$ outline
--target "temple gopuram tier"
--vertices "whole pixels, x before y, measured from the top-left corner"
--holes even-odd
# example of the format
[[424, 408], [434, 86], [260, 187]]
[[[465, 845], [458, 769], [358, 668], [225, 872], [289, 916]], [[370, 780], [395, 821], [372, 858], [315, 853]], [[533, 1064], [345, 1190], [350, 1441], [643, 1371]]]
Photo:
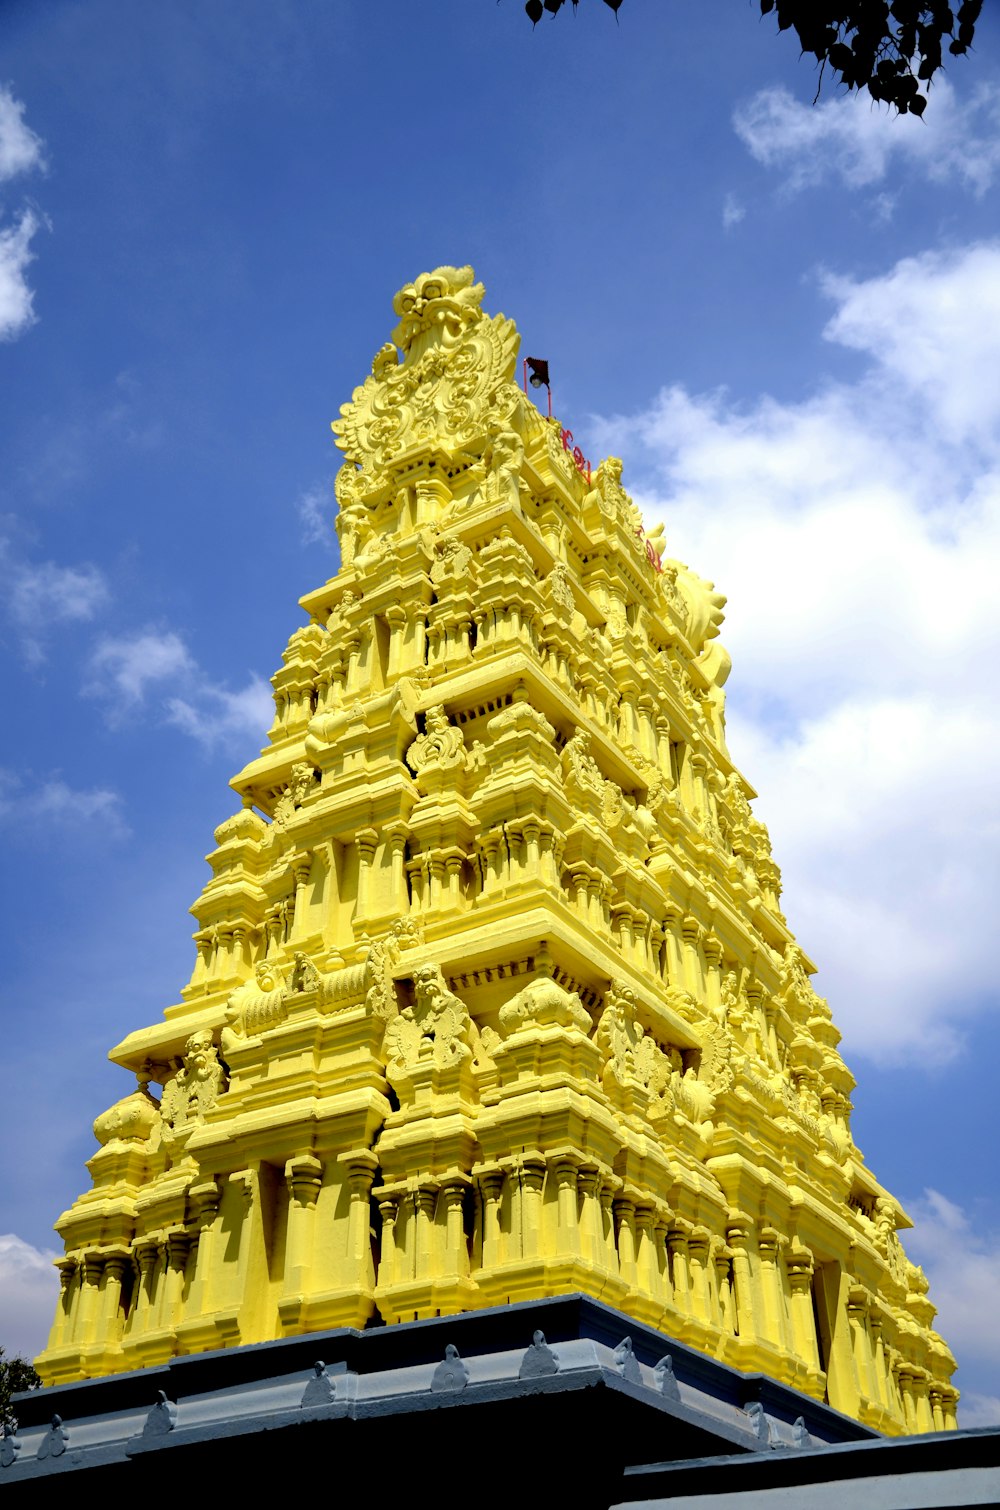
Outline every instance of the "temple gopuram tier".
[[336, 480], [341, 569], [300, 601], [309, 621], [293, 633], [274, 679], [275, 716], [263, 752], [232, 780], [241, 805], [216, 829], [210, 877], [195, 905], [197, 961], [179, 1002], [111, 1051], [138, 1087], [96, 1119], [91, 1188], [60, 1218], [62, 1291], [50, 1343], [36, 1365], [49, 1385], [162, 1365], [181, 1356], [338, 1328], [405, 1323], [578, 1293], [741, 1372], [763, 1374], [888, 1435], [955, 1426], [954, 1358], [935, 1330], [926, 1281], [899, 1243], [907, 1216], [869, 1170], [850, 1132], [852, 1077], [838, 1052], [839, 1034], [780, 909], [780, 875], [750, 787], [726, 751], [723, 688], [731, 663], [718, 638], [724, 599], [648, 533], [613, 457], [592, 468], [559, 421], [542, 416], [517, 383], [519, 337], [511, 319], [487, 316], [471, 269], [443, 267], [396, 294], [397, 327], [332, 428], [345, 459]]

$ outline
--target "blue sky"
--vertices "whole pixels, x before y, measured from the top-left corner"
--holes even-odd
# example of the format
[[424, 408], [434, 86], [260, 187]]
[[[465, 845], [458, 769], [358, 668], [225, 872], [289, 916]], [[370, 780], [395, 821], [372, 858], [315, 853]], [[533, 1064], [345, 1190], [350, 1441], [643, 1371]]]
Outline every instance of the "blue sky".
[[194, 959], [187, 908], [201, 887], [213, 828], [234, 809], [227, 778], [258, 750], [268, 719], [268, 680], [300, 615], [296, 598], [335, 571], [330, 423], [392, 327], [391, 294], [420, 269], [472, 262], [491, 309], [516, 318], [527, 350], [550, 359], [556, 408], [593, 458], [614, 451], [650, 525], [665, 522], [669, 548], [728, 593], [730, 750], [756, 789], [785, 876], [785, 912], [820, 971], [857, 1078], [855, 1131], [870, 1163], [917, 1220], [908, 1249], [928, 1270], [943, 1332], [959, 1357], [967, 1425], [1000, 1418], [1000, 1192], [995, 1161], [997, 789], [1000, 479], [1000, 24], [987, 7], [975, 56], [952, 64], [921, 121], [895, 118], [827, 87], [813, 108], [814, 72], [749, 0], [627, 0], [619, 22], [596, 0], [531, 30], [518, 0], [218, 1], [138, 7], [116, 0], [5, 1], [0, 94], [0, 644], [7, 711], [0, 765], [6, 923], [0, 1122], [0, 1343], [33, 1352], [43, 1343], [50, 1306], [51, 1223], [85, 1184], [93, 1116], [129, 1088], [105, 1051], [176, 998]]

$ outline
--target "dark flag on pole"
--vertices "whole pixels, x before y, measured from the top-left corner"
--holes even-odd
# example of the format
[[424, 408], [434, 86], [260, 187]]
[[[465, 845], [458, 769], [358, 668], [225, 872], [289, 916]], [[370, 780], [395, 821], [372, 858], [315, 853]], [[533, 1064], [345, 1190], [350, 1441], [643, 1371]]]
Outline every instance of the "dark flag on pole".
[[549, 366], [547, 360], [528, 357], [526, 361], [529, 375], [528, 379], [532, 387], [550, 387]]

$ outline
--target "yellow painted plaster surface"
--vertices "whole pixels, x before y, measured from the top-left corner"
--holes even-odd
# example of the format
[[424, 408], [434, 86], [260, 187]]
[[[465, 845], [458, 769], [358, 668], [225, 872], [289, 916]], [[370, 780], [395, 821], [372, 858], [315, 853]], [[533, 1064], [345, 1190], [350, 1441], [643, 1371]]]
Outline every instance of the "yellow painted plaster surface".
[[40, 1371], [48, 1383], [136, 1368], [180, 1354], [382, 1318], [388, 1323], [580, 1290], [741, 1369], [761, 1370], [887, 1432], [938, 1430], [955, 1422], [954, 1359], [932, 1327], [934, 1309], [896, 1234], [907, 1218], [867, 1169], [850, 1133], [851, 1076], [837, 1050], [839, 1035], [779, 908], [780, 871], [725, 746], [723, 685], [731, 665], [717, 638], [724, 599], [648, 535], [612, 457], [592, 472], [556, 422], [543, 418], [515, 384], [518, 338], [512, 320], [484, 315], [470, 268], [424, 274], [395, 297], [399, 325], [333, 428], [346, 458], [336, 480], [342, 569], [301, 601], [309, 622], [292, 635], [273, 683], [276, 713], [265, 750], [232, 781], [243, 805], [216, 830], [210, 879], [195, 905], [197, 964], [180, 1002], [112, 1051], [140, 1085], [97, 1120], [91, 1187], [60, 1220], [63, 1292]]

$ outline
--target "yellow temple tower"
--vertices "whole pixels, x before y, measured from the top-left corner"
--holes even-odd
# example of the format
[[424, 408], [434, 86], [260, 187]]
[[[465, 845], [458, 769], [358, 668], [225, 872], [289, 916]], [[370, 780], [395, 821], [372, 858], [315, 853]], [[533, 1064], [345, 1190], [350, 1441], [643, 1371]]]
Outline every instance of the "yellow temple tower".
[[906, 1214], [868, 1169], [850, 1131], [852, 1077], [837, 1050], [839, 1035], [780, 910], [780, 872], [725, 743], [723, 686], [731, 664], [717, 637], [724, 599], [647, 533], [612, 457], [593, 469], [558, 421], [543, 417], [516, 384], [519, 336], [511, 319], [486, 316], [471, 268], [438, 268], [396, 294], [397, 327], [333, 427], [346, 459], [336, 478], [340, 571], [300, 601], [309, 621], [292, 635], [273, 683], [276, 713], [265, 750], [231, 782], [242, 803], [216, 830], [210, 878], [195, 905], [197, 962], [179, 1003], [111, 1051], [139, 1086], [96, 1120], [91, 1188], [60, 1218], [62, 1297], [40, 1371], [47, 1384], [142, 1368], [184, 1354], [380, 1320], [389, 1324], [579, 1291], [743, 1371], [760, 1371], [890, 1435], [955, 1425], [954, 1358], [933, 1328], [926, 1281], [899, 1244]]

